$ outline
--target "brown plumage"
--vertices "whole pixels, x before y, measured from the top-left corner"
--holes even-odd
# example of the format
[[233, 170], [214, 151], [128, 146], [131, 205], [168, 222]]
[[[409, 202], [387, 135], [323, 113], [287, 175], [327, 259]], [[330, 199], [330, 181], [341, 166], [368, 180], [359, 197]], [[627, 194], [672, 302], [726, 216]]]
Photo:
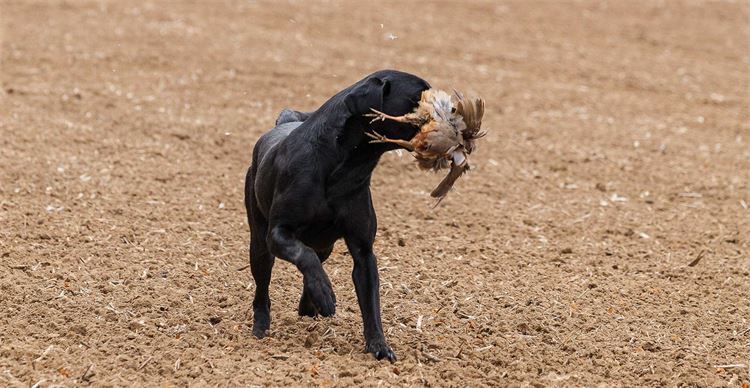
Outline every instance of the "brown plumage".
[[400, 116], [391, 116], [373, 109], [374, 113], [367, 116], [374, 117], [373, 121], [386, 119], [411, 124], [421, 129], [411, 140], [390, 139], [378, 133], [367, 133], [373, 138], [372, 142], [388, 142], [396, 144], [412, 152], [416, 159], [420, 168], [438, 170], [451, 166], [451, 171], [430, 194], [439, 201], [446, 196], [458, 178], [470, 168], [467, 157], [475, 148], [475, 140], [487, 134], [480, 131], [484, 108], [484, 101], [480, 98], [468, 100], [459, 92], [454, 91], [458, 101], [455, 105], [450, 94], [438, 89], [430, 89], [423, 92], [419, 103], [413, 112]]
[[456, 113], [462, 117], [465, 124], [466, 128], [462, 133], [464, 140], [464, 146], [469, 154], [475, 149], [475, 140], [486, 135], [486, 131], [481, 131], [481, 126], [485, 108], [485, 104], [483, 99], [477, 98], [467, 101], [461, 92], [454, 91], [458, 100]]

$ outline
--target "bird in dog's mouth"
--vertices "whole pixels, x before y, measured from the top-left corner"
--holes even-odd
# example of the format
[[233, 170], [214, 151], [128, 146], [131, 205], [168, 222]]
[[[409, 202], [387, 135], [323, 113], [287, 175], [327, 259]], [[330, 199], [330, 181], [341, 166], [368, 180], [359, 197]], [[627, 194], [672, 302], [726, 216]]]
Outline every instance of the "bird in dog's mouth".
[[484, 100], [480, 98], [467, 99], [459, 92], [454, 90], [456, 100], [455, 104], [452, 95], [439, 89], [429, 89], [422, 92], [418, 106], [410, 113], [400, 116], [391, 116], [374, 109], [365, 116], [374, 117], [370, 122], [390, 120], [413, 125], [419, 128], [419, 132], [410, 140], [390, 139], [374, 131], [366, 134], [373, 138], [372, 143], [394, 143], [412, 152], [420, 169], [436, 171], [450, 167], [449, 173], [431, 193], [431, 196], [438, 199], [436, 206], [447, 195], [458, 178], [471, 168], [467, 157], [476, 149], [475, 140], [486, 135], [485, 131], [480, 130], [485, 108]]

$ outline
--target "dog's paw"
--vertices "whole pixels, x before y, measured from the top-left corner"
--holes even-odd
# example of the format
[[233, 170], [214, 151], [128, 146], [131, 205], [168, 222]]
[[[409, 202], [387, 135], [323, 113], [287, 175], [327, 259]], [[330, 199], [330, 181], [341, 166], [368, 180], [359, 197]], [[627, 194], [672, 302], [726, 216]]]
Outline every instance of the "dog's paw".
[[384, 340], [370, 342], [366, 347], [365, 351], [372, 354], [377, 360], [388, 359], [391, 363], [396, 362], [397, 358], [394, 351], [386, 344]]
[[316, 275], [306, 275], [303, 280], [305, 291], [309, 297], [317, 313], [325, 317], [329, 317], [335, 315], [336, 305], [336, 298], [331, 285], [330, 281], [323, 272], [322, 276]]
[[257, 324], [257, 322], [253, 325], [253, 329], [252, 331], [254, 336], [258, 339], [263, 339], [267, 334], [268, 329], [264, 328]]
[[303, 289], [303, 293], [300, 300], [298, 308], [298, 314], [301, 316], [316, 317], [318, 314], [316, 309], [312, 301], [307, 293]]
[[253, 334], [256, 338], [261, 339], [265, 337], [270, 327], [270, 313], [263, 311], [254, 311], [254, 321], [252, 330]]

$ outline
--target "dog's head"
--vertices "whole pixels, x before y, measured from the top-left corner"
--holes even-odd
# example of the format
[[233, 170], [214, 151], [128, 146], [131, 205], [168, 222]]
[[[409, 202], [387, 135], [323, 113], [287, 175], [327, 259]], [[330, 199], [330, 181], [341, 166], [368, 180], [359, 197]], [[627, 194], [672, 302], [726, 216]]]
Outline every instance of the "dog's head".
[[[430, 85], [424, 80], [414, 75], [394, 70], [382, 70], [372, 74], [355, 84], [345, 92], [344, 101], [351, 118], [360, 123], [368, 123], [369, 119], [365, 118], [364, 114], [371, 113], [371, 107], [390, 115], [399, 116], [413, 111], [417, 105], [423, 91], [429, 89]], [[415, 135], [418, 130], [413, 125], [391, 122], [375, 122], [367, 125], [369, 128], [390, 138], [397, 139], [409, 139]]]

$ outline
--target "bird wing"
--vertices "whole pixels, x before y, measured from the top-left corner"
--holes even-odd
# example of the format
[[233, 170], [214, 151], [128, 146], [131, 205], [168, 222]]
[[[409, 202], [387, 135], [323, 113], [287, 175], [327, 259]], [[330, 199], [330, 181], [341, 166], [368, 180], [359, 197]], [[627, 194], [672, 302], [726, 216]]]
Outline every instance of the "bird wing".
[[449, 154], [463, 143], [460, 133], [453, 128], [450, 124], [445, 122], [437, 123], [431, 131], [424, 133], [424, 141], [426, 150], [438, 155], [447, 155]]
[[466, 99], [462, 93], [454, 90], [457, 100], [456, 113], [462, 116], [464, 122], [466, 127], [462, 132], [463, 137], [467, 142], [466, 146], [467, 152], [471, 153], [474, 147], [473, 140], [480, 138], [486, 135], [486, 131], [481, 131], [481, 126], [485, 108], [485, 104], [484, 100], [480, 98]]

